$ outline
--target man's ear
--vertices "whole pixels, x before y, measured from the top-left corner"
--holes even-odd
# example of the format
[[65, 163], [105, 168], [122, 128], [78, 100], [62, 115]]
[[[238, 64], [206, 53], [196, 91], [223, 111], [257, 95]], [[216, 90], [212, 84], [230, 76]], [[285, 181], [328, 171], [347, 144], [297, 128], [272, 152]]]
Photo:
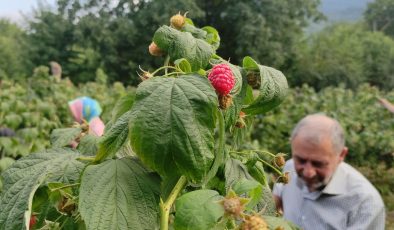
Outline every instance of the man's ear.
[[346, 147], [344, 147], [339, 156], [340, 160], [340, 161], [344, 161], [345, 158], [348, 152], [348, 148]]

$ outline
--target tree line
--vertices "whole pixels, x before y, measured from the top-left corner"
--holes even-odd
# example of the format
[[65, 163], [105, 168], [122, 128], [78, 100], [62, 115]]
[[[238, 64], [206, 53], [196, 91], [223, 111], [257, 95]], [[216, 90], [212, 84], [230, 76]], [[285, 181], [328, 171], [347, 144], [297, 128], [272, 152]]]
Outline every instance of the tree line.
[[129, 1], [125, 0], [114, 1], [106, 0], [57, 0], [55, 6], [48, 6], [41, 2], [30, 18], [26, 18], [26, 28], [23, 29], [7, 20], [0, 19], [0, 78], [23, 79], [31, 76], [34, 68], [55, 61], [61, 64], [64, 76], [68, 76], [74, 83], [91, 81], [95, 79], [97, 70], [104, 71], [110, 82], [118, 81], [135, 86], [140, 82], [138, 74], [139, 69], [152, 70], [161, 65], [162, 60], [148, 57], [148, 49], [153, 33], [158, 26], [168, 24], [167, 19], [178, 12], [185, 13], [199, 26], [211, 25], [221, 31], [221, 45], [218, 54], [236, 65], [247, 54], [261, 63], [282, 70], [288, 78], [290, 84], [297, 87], [305, 82], [319, 90], [327, 86], [343, 84], [350, 88], [355, 88], [360, 84], [366, 82], [384, 89], [392, 89], [394, 85], [394, 50], [394, 24], [390, 15], [394, 15], [394, 3], [389, 0], [377, 0], [369, 4], [362, 21], [350, 24], [336, 24], [311, 35], [304, 32], [309, 23], [323, 21], [325, 17], [318, 9], [320, 0], [249, 0], [245, 1], [227, 0], [170, 0], [166, 1], [152, 0]]

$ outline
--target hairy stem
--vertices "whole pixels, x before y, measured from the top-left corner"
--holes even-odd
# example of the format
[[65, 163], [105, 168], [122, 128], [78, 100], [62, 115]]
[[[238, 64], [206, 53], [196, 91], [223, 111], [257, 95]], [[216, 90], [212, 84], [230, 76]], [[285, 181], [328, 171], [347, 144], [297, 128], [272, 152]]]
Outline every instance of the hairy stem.
[[164, 200], [160, 200], [160, 212], [161, 216], [160, 227], [161, 230], [168, 230], [169, 217], [169, 213], [172, 206], [179, 193], [180, 193], [185, 186], [187, 182], [187, 180], [185, 176], [181, 176], [178, 181], [174, 188], [172, 190], [169, 196], [165, 202], [162, 201]]
[[[167, 55], [164, 62], [164, 66], [168, 66], [167, 67], [169, 66], [170, 57], [167, 53]], [[167, 75], [168, 71], [166, 67], [165, 71], [165, 75]]]
[[86, 161], [95, 161], [95, 157], [86, 157], [80, 156], [82, 157], [78, 157], [77, 160]]
[[260, 158], [259, 157], [259, 161], [260, 161], [264, 164], [268, 166], [272, 169], [277, 173], [280, 175], [282, 175], [282, 172], [280, 171], [276, 168], [267, 162]]
[[207, 183], [216, 175], [218, 169], [225, 159], [224, 147], [225, 145], [225, 128], [223, 112], [219, 110], [218, 114], [219, 128], [218, 126], [219, 143], [215, 158], [213, 165], [211, 169], [208, 173], [203, 184], [203, 189]]
[[51, 190], [51, 192], [52, 192], [66, 188], [71, 187], [72, 187], [80, 185], [80, 183], [73, 183], [75, 184], [70, 184], [59, 187]]

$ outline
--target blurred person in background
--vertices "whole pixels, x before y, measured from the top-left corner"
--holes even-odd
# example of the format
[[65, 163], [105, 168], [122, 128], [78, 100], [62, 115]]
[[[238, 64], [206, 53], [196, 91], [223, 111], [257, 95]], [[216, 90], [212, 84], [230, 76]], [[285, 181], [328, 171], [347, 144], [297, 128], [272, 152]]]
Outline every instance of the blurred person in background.
[[295, 127], [291, 136], [291, 143], [292, 159], [286, 162], [284, 170], [290, 172], [290, 182], [286, 184], [276, 183], [273, 192], [278, 211], [283, 213], [285, 219], [298, 225], [304, 230], [335, 229], [342, 229], [379, 230], [385, 228], [385, 208], [381, 196], [371, 183], [359, 172], [354, 168], [343, 161], [348, 151], [345, 145], [344, 132], [338, 121], [321, 114], [315, 114], [304, 117]]
[[390, 103], [387, 99], [383, 98], [378, 98], [379, 103], [382, 105], [388, 110], [392, 113], [394, 113], [394, 104]]
[[[89, 134], [97, 136], [102, 136], [104, 132], [105, 126], [103, 122], [99, 117], [102, 111], [101, 107], [97, 101], [89, 97], [80, 97], [68, 102], [69, 107], [75, 121], [80, 125], [87, 124], [88, 135]], [[76, 148], [79, 142], [78, 140], [75, 140], [70, 144], [72, 148]]]

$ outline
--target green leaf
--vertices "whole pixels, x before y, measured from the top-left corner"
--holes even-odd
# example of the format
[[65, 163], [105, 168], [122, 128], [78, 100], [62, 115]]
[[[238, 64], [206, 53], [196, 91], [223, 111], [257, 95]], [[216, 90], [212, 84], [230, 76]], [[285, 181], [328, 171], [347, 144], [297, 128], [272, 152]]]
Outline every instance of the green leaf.
[[61, 149], [52, 149], [29, 155], [19, 160], [9, 168], [2, 174], [3, 180], [3, 191], [1, 195], [0, 206], [0, 229], [26, 229], [26, 223], [29, 223], [31, 211], [32, 199], [35, 192], [40, 185], [45, 182], [57, 182], [72, 183], [78, 180], [81, 172], [83, 170], [84, 164], [75, 159], [80, 155], [73, 150]]
[[101, 138], [99, 142], [99, 149], [95, 159], [95, 161], [101, 161], [108, 157], [114, 156], [118, 151], [122, 149], [127, 140], [129, 132], [129, 124], [131, 117], [131, 111], [128, 111], [121, 116], [111, 127], [108, 132], [105, 133]]
[[232, 188], [237, 195], [246, 194], [251, 200], [247, 203], [246, 207], [250, 210], [256, 206], [259, 202], [261, 198], [263, 187], [261, 184], [256, 181], [243, 178], [242, 179], [236, 182]]
[[206, 26], [202, 28], [201, 29], [207, 32], [206, 38], [204, 39], [208, 42], [207, 43], [211, 44], [215, 51], [216, 50], [219, 48], [220, 44], [220, 37], [218, 32], [214, 27], [208, 26]]
[[8, 157], [4, 157], [0, 159], [0, 173], [4, 171], [14, 163], [16, 161], [12, 158]]
[[64, 128], [60, 129], [56, 129], [52, 131], [50, 138], [53, 148], [58, 148], [68, 146], [72, 141], [76, 139], [81, 132], [83, 130], [80, 128]]
[[128, 229], [133, 230], [156, 229], [158, 225], [159, 186], [160, 182], [157, 178], [153, 178], [144, 167], [134, 159], [128, 158], [121, 158], [123, 159], [107, 160], [100, 164], [88, 166], [83, 174], [80, 188], [79, 209], [82, 217], [85, 222], [88, 229]]
[[186, 32], [182, 32], [167, 26], [161, 26], [154, 34], [153, 40], [157, 45], [160, 49], [164, 50], [170, 56], [170, 60], [173, 61], [183, 58], [187, 59], [191, 65], [193, 71], [197, 71], [201, 68], [203, 69], [209, 64], [209, 60], [214, 53], [212, 46], [205, 41], [201, 39], [194, 38], [191, 33]]
[[182, 59], [179, 59], [175, 61], [174, 62], [175, 65], [184, 72], [186, 73], [190, 73], [192, 72], [190, 63], [184, 58], [180, 58]]
[[233, 187], [236, 182], [242, 179], [246, 179], [253, 180], [253, 177], [249, 174], [247, 169], [245, 165], [237, 159], [229, 158], [226, 163], [225, 166], [225, 170], [226, 188], [227, 190]]
[[27, 179], [26, 178], [17, 182], [13, 188], [7, 192], [2, 194], [0, 202], [0, 229], [3, 230], [8, 229], [12, 230], [29, 229], [29, 224], [32, 211], [32, 203], [33, 197], [35, 192], [42, 183], [44, 179], [43, 175], [37, 174]]
[[262, 189], [262, 195], [257, 205], [257, 210], [258, 212], [263, 211], [264, 214], [269, 215], [275, 216], [277, 213], [275, 202], [273, 198], [271, 189], [267, 186], [263, 186]]
[[98, 143], [100, 139], [101, 138], [95, 135], [88, 134], [88, 135], [83, 136], [80, 141], [80, 142], [77, 147], [78, 151], [83, 155], [90, 156], [95, 156], [98, 150]]
[[283, 218], [271, 216], [264, 215], [263, 218], [267, 223], [268, 225], [268, 229], [279, 229], [281, 226], [282, 228], [280, 229], [286, 230], [300, 230], [302, 229], [296, 226], [296, 225], [289, 221], [284, 220]]
[[216, 191], [212, 190], [199, 190], [187, 193], [177, 199], [175, 206], [176, 206], [176, 212], [174, 224], [174, 229], [179, 230], [201, 230], [214, 229], [220, 219], [224, 214], [224, 208], [218, 201], [224, 198]]
[[243, 111], [248, 114], [252, 115], [264, 113], [274, 108], [280, 104], [284, 100], [287, 95], [288, 91], [288, 86], [286, 78], [281, 71], [279, 71], [273, 68], [257, 64], [251, 57], [245, 57], [243, 61], [243, 68], [247, 71], [258, 71], [260, 75], [260, 79], [261, 83], [259, 91], [259, 96], [247, 107]]
[[228, 108], [225, 112], [225, 117], [226, 131], [235, 125], [241, 111], [243, 107], [244, 101], [247, 96], [247, 89], [248, 85], [245, 79], [243, 81], [241, 76], [241, 82], [242, 80], [240, 92], [233, 97], [233, 105]]
[[205, 41], [207, 34], [207, 32], [201, 29], [189, 24], [185, 23], [186, 24], [182, 27], [182, 31], [186, 32], [190, 32], [193, 36], [194, 37], [200, 39], [204, 39]]
[[156, 77], [141, 83], [137, 91], [136, 101], [132, 109], [132, 119], [130, 125], [130, 134], [131, 144], [135, 153], [141, 158], [143, 162], [162, 176], [180, 175], [184, 175], [188, 178], [197, 182], [203, 179], [209, 170], [212, 164], [214, 156], [214, 137], [213, 137], [216, 120], [217, 105], [218, 105], [216, 93], [206, 78], [196, 75], [184, 75], [176, 78], [168, 78]]
[[114, 122], [118, 119], [125, 113], [130, 110], [135, 100], [135, 91], [133, 90], [134, 91], [129, 91], [126, 95], [120, 98], [116, 103], [114, 108], [112, 112], [112, 116], [111, 121]]

